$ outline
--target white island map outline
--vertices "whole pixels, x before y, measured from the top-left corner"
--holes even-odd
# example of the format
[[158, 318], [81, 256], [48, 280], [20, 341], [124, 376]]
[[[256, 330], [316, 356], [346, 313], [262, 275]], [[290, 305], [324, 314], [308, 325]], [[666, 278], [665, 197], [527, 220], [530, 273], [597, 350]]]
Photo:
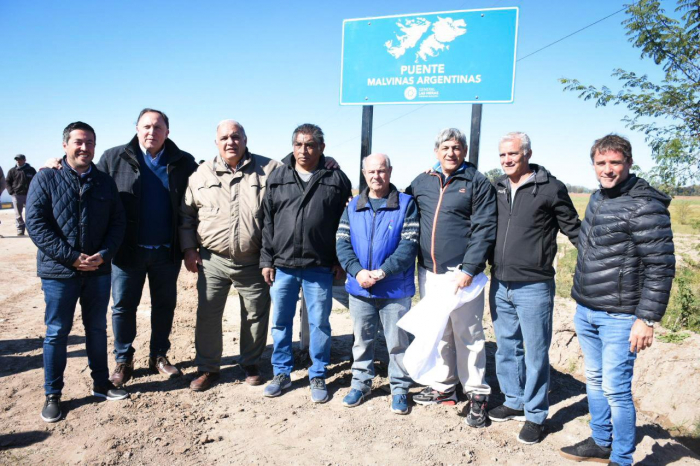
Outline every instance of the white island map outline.
[[[384, 44], [388, 53], [398, 60], [409, 50], [418, 46], [418, 50], [415, 54], [415, 62], [425, 61], [429, 58], [438, 56], [442, 52], [450, 49], [448, 43], [467, 33], [466, 22], [462, 19], [454, 20], [450, 18], [443, 18], [438, 16], [438, 20], [434, 24], [422, 17], [397, 22], [396, 24], [403, 34], [395, 36], [399, 44], [394, 45], [394, 40], [389, 40]], [[421, 39], [430, 28], [432, 33], [420, 43]]]

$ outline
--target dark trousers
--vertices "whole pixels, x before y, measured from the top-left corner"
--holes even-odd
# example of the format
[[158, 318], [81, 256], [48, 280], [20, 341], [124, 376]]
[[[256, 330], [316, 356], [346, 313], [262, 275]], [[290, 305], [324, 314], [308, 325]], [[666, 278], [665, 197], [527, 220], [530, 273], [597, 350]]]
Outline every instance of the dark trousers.
[[148, 278], [151, 301], [151, 333], [149, 353], [150, 357], [166, 356], [170, 346], [169, 338], [172, 326], [177, 299], [177, 280], [182, 263], [172, 263], [170, 248], [161, 247], [156, 249], [140, 248], [137, 265], [127, 267], [120, 267], [113, 264], [112, 277], [113, 312], [112, 319], [115, 342], [114, 354], [117, 362], [127, 362], [132, 360], [134, 352], [133, 343], [136, 336], [136, 315], [146, 278]]

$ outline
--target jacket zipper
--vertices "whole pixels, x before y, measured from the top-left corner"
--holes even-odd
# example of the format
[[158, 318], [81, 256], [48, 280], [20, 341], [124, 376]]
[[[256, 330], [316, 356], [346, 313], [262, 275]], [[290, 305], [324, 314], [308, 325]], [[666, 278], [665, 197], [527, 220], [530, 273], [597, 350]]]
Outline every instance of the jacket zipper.
[[435, 257], [435, 236], [437, 224], [438, 217], [444, 193], [447, 187], [451, 182], [453, 178], [447, 181], [443, 187], [442, 178], [438, 175], [432, 175], [438, 177], [441, 186], [439, 198], [433, 220], [433, 226], [431, 234], [431, 256], [433, 263], [433, 273], [437, 274], [437, 263]]
[[[375, 230], [375, 224], [377, 212], [373, 209], [373, 215], [371, 235], [370, 239], [369, 260], [369, 269], [371, 272], [372, 268], [373, 246], [373, 242]], [[371, 285], [368, 291], [369, 291], [370, 297], [372, 294], [372, 287]]]
[[[506, 251], [507, 237], [512, 214], [511, 193], [509, 186], [506, 191], [507, 197], [507, 201], [509, 205], [509, 213], [506, 230], [504, 238], [503, 251], [503, 255], [502, 259], [503, 265], [502, 267], [505, 271], [505, 263], [504, 263], [506, 256]], [[513, 198], [513, 204], [515, 199]], [[516, 192], [517, 195], [517, 189]]]

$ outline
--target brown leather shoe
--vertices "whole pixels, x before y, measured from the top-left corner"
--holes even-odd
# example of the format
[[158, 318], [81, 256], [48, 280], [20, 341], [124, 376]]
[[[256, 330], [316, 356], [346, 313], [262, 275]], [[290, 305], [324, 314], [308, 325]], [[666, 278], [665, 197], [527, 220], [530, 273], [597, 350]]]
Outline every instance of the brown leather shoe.
[[190, 389], [194, 391], [203, 391], [207, 390], [218, 380], [220, 376], [219, 372], [198, 372], [196, 378], [192, 380], [190, 385]]
[[114, 371], [111, 375], [109, 379], [116, 387], [120, 387], [127, 383], [132, 377], [134, 368], [133, 361], [129, 361], [125, 363], [118, 363]]
[[263, 383], [263, 379], [260, 374], [259, 369], [257, 365], [253, 365], [249, 366], [244, 366], [243, 368], [245, 372], [246, 376], [245, 382], [250, 385], [253, 386], [261, 385]]
[[171, 364], [165, 356], [159, 356], [155, 358], [149, 357], [149, 367], [151, 371], [165, 375], [169, 377], [177, 377], [182, 375], [181, 371], [175, 366]]

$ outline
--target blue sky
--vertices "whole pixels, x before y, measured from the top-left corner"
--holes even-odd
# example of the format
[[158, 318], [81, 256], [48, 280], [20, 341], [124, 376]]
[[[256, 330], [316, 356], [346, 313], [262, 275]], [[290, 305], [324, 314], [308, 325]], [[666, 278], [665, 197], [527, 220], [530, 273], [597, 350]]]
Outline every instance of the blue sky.
[[[234, 1], [178, 1], [28, 2], [0, 1], [0, 164], [7, 173], [15, 154], [24, 153], [35, 167], [49, 157], [62, 155], [61, 131], [70, 121], [83, 120], [97, 129], [97, 159], [105, 149], [128, 142], [134, 134], [135, 117], [143, 106], [164, 110], [171, 119], [171, 140], [200, 160], [216, 156], [214, 141], [216, 123], [225, 118], [238, 119], [246, 129], [250, 151], [280, 160], [291, 150], [291, 132], [298, 123], [319, 123], [326, 135], [326, 153], [337, 159], [354, 184], [358, 184], [361, 118], [361, 107], [339, 106], [342, 19], [455, 10], [515, 6], [520, 8], [518, 57], [522, 57], [621, 8], [624, 2], [597, 0], [578, 2], [492, 0], [430, 1], [397, 0], [337, 2]], [[525, 131], [532, 137], [534, 162], [542, 164], [564, 182], [592, 187], [597, 186], [588, 155], [593, 140], [613, 131], [631, 138], [636, 161], [644, 170], [652, 167], [650, 152], [642, 136], [627, 129], [620, 120], [626, 113], [624, 108], [595, 108], [572, 93], [563, 93], [558, 77], [577, 78], [587, 84], [617, 86], [609, 74], [616, 67], [660, 76], [659, 69], [639, 58], [639, 51], [630, 46], [621, 23], [626, 17], [621, 13], [517, 63], [514, 104], [484, 104], [479, 168], [483, 171], [498, 167], [497, 145], [500, 136], [509, 131]], [[401, 189], [434, 160], [433, 145], [438, 130], [452, 125], [468, 132], [472, 106], [463, 103], [422, 107], [402, 105], [374, 107], [373, 151], [389, 153], [395, 166], [393, 180]], [[676, 3], [666, 1], [663, 6], [672, 11]]]

